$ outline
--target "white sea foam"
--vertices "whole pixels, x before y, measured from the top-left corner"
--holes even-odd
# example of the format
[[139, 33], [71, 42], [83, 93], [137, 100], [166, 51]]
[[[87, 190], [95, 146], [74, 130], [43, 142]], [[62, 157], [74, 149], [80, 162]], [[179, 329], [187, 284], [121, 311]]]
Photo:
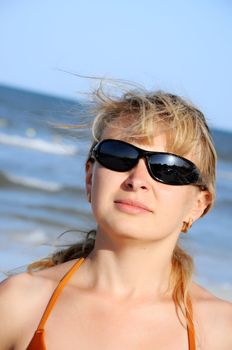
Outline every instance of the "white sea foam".
[[12, 182], [16, 184], [22, 185], [28, 187], [32, 187], [30, 188], [45, 190], [51, 192], [56, 192], [62, 189], [62, 185], [58, 183], [54, 182], [43, 181], [43, 180], [37, 178], [21, 176], [14, 175], [7, 173], [5, 173], [5, 176]]
[[37, 229], [36, 229], [29, 232], [18, 232], [13, 234], [13, 239], [14, 237], [15, 241], [32, 245], [36, 245], [45, 244], [48, 240], [48, 238], [43, 230]]
[[12, 146], [27, 148], [36, 150], [42, 152], [55, 154], [68, 155], [74, 155], [77, 153], [78, 149], [73, 145], [67, 145], [54, 143], [37, 138], [33, 139], [31, 139], [20, 136], [15, 135], [11, 135], [0, 133], [0, 143], [5, 144]]

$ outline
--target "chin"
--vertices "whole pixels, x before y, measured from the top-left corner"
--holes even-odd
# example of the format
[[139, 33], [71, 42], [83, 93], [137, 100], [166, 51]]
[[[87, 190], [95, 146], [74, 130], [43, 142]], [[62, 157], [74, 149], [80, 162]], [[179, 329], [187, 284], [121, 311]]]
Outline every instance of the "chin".
[[[117, 238], [135, 241], [144, 241], [148, 242], [153, 240], [154, 238], [154, 232], [144, 232], [143, 228], [139, 229], [138, 228], [138, 224], [137, 226], [127, 222], [124, 225], [122, 221], [120, 225], [104, 225], [103, 232], [103, 234], [109, 236], [113, 241], [114, 237], [116, 240]], [[117, 227], [117, 229], [114, 228]]]

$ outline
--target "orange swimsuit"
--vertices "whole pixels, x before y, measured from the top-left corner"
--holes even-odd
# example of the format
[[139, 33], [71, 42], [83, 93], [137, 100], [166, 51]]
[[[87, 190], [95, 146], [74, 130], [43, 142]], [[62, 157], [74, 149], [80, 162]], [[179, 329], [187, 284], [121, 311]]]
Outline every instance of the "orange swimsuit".
[[[44, 327], [47, 320], [56, 302], [64, 287], [75, 272], [83, 262], [85, 258], [80, 258], [64, 276], [59, 283], [52, 295], [43, 315], [38, 327], [34, 334], [34, 335], [30, 343], [27, 348], [27, 350], [46, 350], [45, 337], [45, 332]], [[188, 334], [188, 338], [189, 350], [196, 350], [195, 339], [195, 335], [194, 326], [191, 320], [189, 320], [189, 325], [187, 329]], [[191, 309], [191, 304], [190, 306], [190, 311]]]

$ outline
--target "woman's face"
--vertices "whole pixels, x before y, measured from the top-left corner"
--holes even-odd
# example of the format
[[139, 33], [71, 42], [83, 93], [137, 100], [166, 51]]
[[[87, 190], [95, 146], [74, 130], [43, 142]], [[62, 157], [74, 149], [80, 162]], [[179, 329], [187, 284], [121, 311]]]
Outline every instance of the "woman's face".
[[[122, 236], [147, 241], [152, 241], [159, 240], [168, 236], [173, 235], [177, 238], [180, 232], [184, 221], [188, 222], [190, 218], [194, 221], [200, 217], [206, 206], [206, 193], [202, 191], [196, 186], [191, 185], [177, 186], [163, 184], [154, 180], [149, 174], [144, 160], [140, 159], [136, 167], [126, 172], [116, 172], [108, 169], [102, 166], [96, 161], [88, 166], [86, 181], [87, 192], [91, 198], [91, 203], [93, 214], [98, 225], [98, 229], [105, 234]], [[161, 133], [153, 138], [152, 145], [137, 143], [132, 144], [149, 151], [159, 151], [163, 152], [168, 151], [166, 147], [166, 138], [165, 133]], [[113, 129], [108, 128], [104, 132], [102, 139], [113, 138], [120, 139]], [[194, 159], [188, 158], [194, 162]]]

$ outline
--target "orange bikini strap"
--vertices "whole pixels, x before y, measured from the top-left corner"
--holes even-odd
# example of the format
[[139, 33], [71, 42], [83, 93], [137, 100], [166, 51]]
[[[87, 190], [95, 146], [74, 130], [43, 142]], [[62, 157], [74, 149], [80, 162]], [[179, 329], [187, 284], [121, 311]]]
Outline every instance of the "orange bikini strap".
[[42, 317], [38, 327], [37, 330], [41, 330], [44, 329], [44, 326], [56, 302], [64, 287], [75, 272], [78, 269], [85, 259], [84, 258], [80, 258], [64, 276], [60, 281], [58, 285], [54, 291], [50, 299]]
[[188, 336], [188, 340], [189, 350], [196, 350], [195, 333], [195, 331], [193, 321], [193, 313], [191, 300], [189, 297], [187, 303], [188, 304], [188, 308], [189, 312], [187, 314], [188, 325], [187, 326]]

